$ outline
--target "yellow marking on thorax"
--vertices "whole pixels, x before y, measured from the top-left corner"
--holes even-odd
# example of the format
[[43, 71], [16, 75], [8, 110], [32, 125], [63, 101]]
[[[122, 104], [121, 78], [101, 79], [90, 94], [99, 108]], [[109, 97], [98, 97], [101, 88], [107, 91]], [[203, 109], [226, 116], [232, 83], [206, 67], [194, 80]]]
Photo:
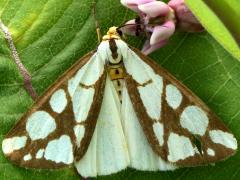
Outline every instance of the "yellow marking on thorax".
[[118, 32], [117, 31], [117, 27], [114, 26], [110, 28], [109, 29], [106, 35], [103, 36], [102, 41], [104, 41], [112, 39], [121, 39], [121, 38]]

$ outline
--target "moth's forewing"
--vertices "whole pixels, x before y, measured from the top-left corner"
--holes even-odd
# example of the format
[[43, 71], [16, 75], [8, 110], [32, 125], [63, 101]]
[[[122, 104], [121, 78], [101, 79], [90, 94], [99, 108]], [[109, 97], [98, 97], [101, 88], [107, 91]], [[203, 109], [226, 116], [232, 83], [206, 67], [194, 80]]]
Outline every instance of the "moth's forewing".
[[[74, 162], [75, 157], [80, 158], [85, 152], [91, 139], [96, 123], [96, 118], [98, 115], [100, 110], [104, 87], [106, 74], [103, 69], [96, 72], [93, 79], [88, 76], [84, 77], [84, 73], [88, 73], [89, 69], [86, 68], [88, 64], [97, 62], [93, 58], [95, 51], [93, 51], [84, 56], [59, 78], [42, 96], [38, 98], [36, 102], [30, 109], [17, 123], [13, 128], [6, 136], [2, 144], [3, 152], [8, 159], [14, 163], [20, 166], [32, 168], [58, 168], [68, 166]], [[87, 105], [77, 102], [79, 97], [84, 93], [88, 95], [85, 99], [88, 103], [89, 113], [85, 112], [85, 118], [82, 117], [83, 113], [77, 111]], [[95, 82], [92, 84], [86, 84], [89, 82]]]
[[[144, 55], [138, 50], [131, 47], [133, 53], [131, 61], [138, 61], [138, 64], [144, 68], [146, 73], [153, 78], [141, 82], [141, 77], [137, 77], [135, 73], [127, 69], [128, 73], [126, 77], [126, 85], [135, 111], [146, 136], [153, 150], [166, 161], [174, 163], [181, 166], [197, 166], [203, 164], [212, 163], [226, 158], [233, 155], [236, 151], [237, 147], [237, 141], [229, 130], [213, 112], [193, 93], [185, 86], [165, 70], [152, 60]], [[159, 116], [157, 116], [154, 110], [158, 111], [159, 107]]]

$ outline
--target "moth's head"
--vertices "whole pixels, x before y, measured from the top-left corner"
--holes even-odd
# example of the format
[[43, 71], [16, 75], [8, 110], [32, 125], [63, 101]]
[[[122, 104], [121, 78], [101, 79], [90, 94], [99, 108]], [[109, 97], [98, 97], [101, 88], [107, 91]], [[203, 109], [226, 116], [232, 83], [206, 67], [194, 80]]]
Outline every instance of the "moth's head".
[[104, 35], [102, 39], [103, 41], [113, 39], [121, 39], [122, 33], [119, 29], [119, 28], [114, 26], [110, 28], [109, 29], [106, 35]]

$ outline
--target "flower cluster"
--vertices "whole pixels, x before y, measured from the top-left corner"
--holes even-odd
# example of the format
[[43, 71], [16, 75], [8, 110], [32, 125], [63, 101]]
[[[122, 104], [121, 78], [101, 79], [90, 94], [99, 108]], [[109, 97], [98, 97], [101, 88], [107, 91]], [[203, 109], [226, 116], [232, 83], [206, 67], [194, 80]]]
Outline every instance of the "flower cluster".
[[184, 0], [170, 0], [168, 4], [160, 1], [152, 0], [121, 0], [122, 4], [127, 7], [138, 13], [139, 17], [135, 19], [128, 21], [125, 26], [121, 29], [125, 34], [134, 35], [146, 34], [147, 39], [142, 50], [143, 54], [149, 54], [155, 50], [161, 47], [167, 43], [168, 39], [172, 36], [175, 31], [176, 25], [180, 29], [190, 32], [198, 32], [204, 30], [200, 24], [187, 7], [184, 2]]

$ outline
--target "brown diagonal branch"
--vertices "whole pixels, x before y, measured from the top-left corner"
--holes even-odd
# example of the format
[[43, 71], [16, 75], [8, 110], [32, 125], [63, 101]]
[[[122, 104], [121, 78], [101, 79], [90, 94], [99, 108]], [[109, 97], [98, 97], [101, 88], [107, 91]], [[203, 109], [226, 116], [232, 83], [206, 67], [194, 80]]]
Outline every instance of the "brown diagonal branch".
[[3, 23], [0, 19], [0, 28], [4, 33], [9, 45], [9, 47], [12, 53], [12, 56], [20, 72], [23, 77], [24, 81], [24, 87], [29, 94], [32, 98], [34, 101], [37, 97], [37, 94], [35, 90], [33, 89], [32, 84], [31, 77], [29, 73], [22, 63], [20, 59], [15, 46], [12, 39], [11, 34], [8, 29]]

